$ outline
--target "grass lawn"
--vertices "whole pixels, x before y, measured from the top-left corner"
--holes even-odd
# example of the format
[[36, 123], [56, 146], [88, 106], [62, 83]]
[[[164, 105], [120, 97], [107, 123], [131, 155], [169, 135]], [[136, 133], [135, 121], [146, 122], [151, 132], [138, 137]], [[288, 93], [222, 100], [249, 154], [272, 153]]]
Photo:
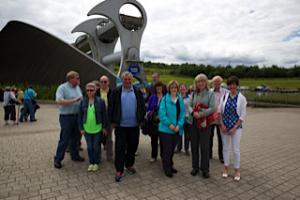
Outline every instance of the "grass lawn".
[[[270, 88], [299, 88], [300, 90], [300, 78], [280, 78], [260, 79], [250, 79], [246, 78], [248, 79], [240, 79], [240, 85], [243, 86], [247, 86], [253, 88], [260, 85], [265, 85], [269, 87]], [[193, 84], [194, 77], [182, 76], [178, 76], [166, 74], [162, 74], [161, 76], [161, 80], [166, 84], [171, 80], [176, 80], [180, 83], [185, 83], [189, 85]], [[147, 77], [148, 80], [151, 80], [151, 74], [148, 74]]]
[[259, 85], [265, 85], [271, 88], [299, 88], [300, 90], [300, 78], [271, 78], [269, 79], [241, 79], [240, 82], [241, 83], [240, 85], [252, 87], [253, 88]]

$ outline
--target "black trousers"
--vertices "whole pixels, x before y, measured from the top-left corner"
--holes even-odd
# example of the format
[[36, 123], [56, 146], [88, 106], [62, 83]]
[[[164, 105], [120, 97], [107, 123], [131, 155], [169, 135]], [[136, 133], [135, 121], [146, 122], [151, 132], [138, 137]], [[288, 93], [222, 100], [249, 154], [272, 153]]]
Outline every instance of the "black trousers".
[[16, 112], [15, 105], [6, 105], [8, 106], [4, 106], [4, 120], [7, 121], [10, 119], [11, 121], [15, 121], [16, 119]]
[[150, 135], [151, 139], [151, 158], [157, 159], [158, 151], [158, 143], [159, 137], [157, 132], [156, 134], [152, 134]]
[[115, 140], [116, 138], [115, 145], [115, 165], [116, 171], [121, 172], [123, 173], [124, 169], [124, 164], [127, 169], [127, 167], [131, 167], [134, 165], [135, 161], [135, 154], [137, 150], [139, 142], [139, 127], [116, 127], [115, 130]]
[[[198, 129], [195, 121], [191, 127], [191, 141], [192, 161], [192, 167], [197, 170], [200, 168], [203, 173], [204, 172], [209, 172], [209, 144], [210, 132], [210, 128], [204, 129]], [[199, 163], [200, 158], [199, 160], [200, 153], [199, 155], [199, 150], [201, 150], [201, 162]], [[200, 163], [200, 167], [199, 166]]]
[[223, 150], [222, 139], [219, 126], [218, 126], [214, 124], [215, 125], [211, 125], [210, 142], [210, 153], [209, 151], [210, 158], [212, 158], [213, 152], [213, 145], [214, 131], [216, 128], [218, 140], [218, 156], [220, 160], [223, 160]]
[[178, 134], [169, 134], [161, 132], [159, 134], [161, 146], [161, 153], [163, 168], [165, 173], [171, 173], [173, 166], [173, 157], [175, 148], [178, 142]]
[[187, 151], [189, 150], [190, 138], [190, 124], [186, 123], [184, 125], [184, 134], [183, 136], [179, 136], [177, 147], [177, 150], [181, 151], [182, 149], [182, 139], [184, 135], [184, 150]]

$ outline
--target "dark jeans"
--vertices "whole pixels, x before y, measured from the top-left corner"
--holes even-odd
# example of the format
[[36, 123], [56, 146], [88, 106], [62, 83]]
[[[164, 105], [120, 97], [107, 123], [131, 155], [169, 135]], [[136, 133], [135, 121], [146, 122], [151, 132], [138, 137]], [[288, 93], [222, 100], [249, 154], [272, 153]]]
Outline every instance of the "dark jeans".
[[79, 157], [78, 149], [77, 147], [79, 140], [80, 136], [80, 132], [78, 126], [78, 115], [74, 114], [70, 114], [72, 115], [60, 115], [59, 117], [60, 127], [61, 125], [60, 137], [57, 148], [55, 157], [54, 159], [58, 161], [62, 161], [64, 158], [65, 152], [68, 146], [69, 145], [71, 157], [73, 159], [75, 159]]
[[[205, 129], [201, 129], [197, 128], [196, 122], [195, 120], [192, 126], [191, 124], [191, 140], [192, 160], [192, 167], [197, 170], [200, 168], [201, 170], [203, 172], [209, 172], [209, 144], [210, 132], [210, 128]], [[199, 152], [200, 148], [201, 150], [201, 164], [199, 163]], [[199, 164], [200, 164], [200, 167], [199, 168]]]
[[84, 135], [86, 140], [87, 145], [87, 149], [89, 158], [89, 163], [92, 164], [99, 164], [100, 160], [100, 156], [101, 152], [100, 144], [102, 136], [102, 133], [92, 134], [85, 133]]
[[182, 139], [184, 135], [184, 150], [187, 152], [189, 150], [190, 136], [190, 124], [186, 123], [184, 125], [184, 134], [183, 136], [179, 136], [177, 147], [177, 150], [181, 151], [182, 149]]
[[20, 121], [23, 121], [24, 119], [25, 113], [28, 112], [29, 112], [30, 117], [30, 121], [36, 120], [35, 119], [35, 114], [33, 105], [32, 100], [25, 99], [23, 103], [23, 111], [21, 113], [20, 117]]
[[116, 127], [115, 130], [115, 140], [116, 138], [115, 145], [115, 165], [116, 171], [123, 173], [124, 169], [124, 164], [127, 169], [127, 167], [131, 167], [134, 165], [135, 161], [135, 154], [137, 150], [139, 142], [139, 127]]
[[161, 146], [161, 152], [163, 168], [165, 173], [170, 173], [172, 172], [173, 164], [173, 157], [175, 148], [178, 142], [178, 134], [169, 134], [161, 132], [159, 134]]
[[150, 135], [151, 139], [151, 158], [157, 159], [158, 151], [158, 143], [159, 137], [157, 133], [155, 134]]
[[12, 121], [16, 121], [16, 112], [15, 105], [7, 105], [9, 106], [5, 106], [4, 109], [4, 120], [7, 121], [10, 119]]
[[215, 125], [211, 125], [210, 142], [210, 153], [209, 151], [210, 158], [212, 158], [213, 152], [213, 144], [214, 132], [215, 128], [216, 128], [218, 140], [218, 156], [220, 160], [223, 160], [223, 150], [222, 139], [219, 126], [214, 124]]

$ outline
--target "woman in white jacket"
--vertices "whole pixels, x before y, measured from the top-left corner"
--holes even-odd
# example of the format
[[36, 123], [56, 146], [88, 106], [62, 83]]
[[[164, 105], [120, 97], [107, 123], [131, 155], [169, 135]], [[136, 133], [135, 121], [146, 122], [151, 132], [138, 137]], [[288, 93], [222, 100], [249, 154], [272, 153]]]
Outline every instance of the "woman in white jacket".
[[218, 112], [220, 117], [219, 117], [221, 128], [223, 146], [224, 168], [222, 176], [226, 179], [228, 177], [229, 157], [230, 142], [231, 140], [231, 145], [234, 157], [234, 167], [235, 171], [234, 180], [239, 181], [241, 176], [240, 173], [240, 142], [242, 131], [242, 125], [244, 121], [246, 114], [246, 109], [247, 103], [246, 99], [238, 90], [239, 80], [236, 76], [232, 76], [227, 79], [227, 85], [230, 92], [225, 95], [221, 98], [219, 107]]

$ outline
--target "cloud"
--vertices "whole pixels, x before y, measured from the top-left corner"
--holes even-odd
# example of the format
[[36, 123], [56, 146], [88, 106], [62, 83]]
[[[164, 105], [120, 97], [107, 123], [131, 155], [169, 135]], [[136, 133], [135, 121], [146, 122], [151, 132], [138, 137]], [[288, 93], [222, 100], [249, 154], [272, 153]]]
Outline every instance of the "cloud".
[[[226, 64], [230, 63], [235, 64], [282, 65], [287, 67], [299, 64], [300, 28], [300, 0], [280, 0], [276, 1], [268, 0], [255, 1], [247, 0], [242, 1], [238, 0], [225, 1], [211, 0], [166, 0], [162, 1], [144, 0], [139, 0], [146, 10], [148, 22], [143, 37], [141, 47], [141, 59], [170, 63], [181, 63]], [[76, 25], [89, 18], [86, 13], [100, 1], [93, 0], [85, 1], [76, 0], [70, 1], [48, 0], [39, 1], [35, 0], [2, 0], [0, 7], [0, 29], [10, 20], [22, 20], [45, 30], [69, 43], [73, 42], [81, 34], [71, 34], [70, 32]]]
[[300, 28], [299, 30], [293, 31], [285, 38], [284, 37], [283, 41], [289, 41], [295, 38], [296, 38], [300, 37]]

